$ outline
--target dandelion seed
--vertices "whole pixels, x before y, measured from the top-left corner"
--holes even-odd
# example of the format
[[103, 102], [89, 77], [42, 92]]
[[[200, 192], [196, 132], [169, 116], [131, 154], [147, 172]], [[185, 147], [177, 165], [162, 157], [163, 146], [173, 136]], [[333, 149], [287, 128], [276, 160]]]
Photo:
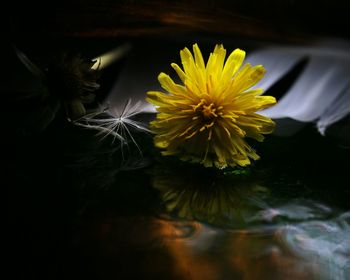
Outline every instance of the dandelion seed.
[[136, 149], [141, 157], [143, 156], [141, 149], [132, 133], [135, 131], [150, 132], [144, 123], [135, 120], [132, 118], [143, 112], [142, 111], [141, 101], [132, 105], [130, 98], [124, 105], [121, 111], [114, 108], [106, 108], [85, 116], [74, 122], [76, 125], [84, 127], [84, 128], [96, 130], [98, 135], [102, 136], [101, 139], [111, 136], [113, 137], [113, 143], [118, 139], [120, 146], [120, 150], [122, 154], [123, 161], [128, 162], [130, 159], [126, 159], [125, 155], [124, 147], [126, 147], [130, 154], [130, 144], [132, 144]]

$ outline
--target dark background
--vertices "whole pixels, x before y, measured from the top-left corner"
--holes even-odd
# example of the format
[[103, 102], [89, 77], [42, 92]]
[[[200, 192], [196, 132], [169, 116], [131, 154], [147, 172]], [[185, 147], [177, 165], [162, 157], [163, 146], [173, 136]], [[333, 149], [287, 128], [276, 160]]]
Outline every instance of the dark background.
[[338, 1], [322, 0], [318, 1], [304, 0], [258, 0], [246, 1], [242, 0], [230, 1], [161, 1], [157, 0], [139, 1], [115, 1], [111, 0], [91, 1], [74, 0], [72, 1], [49, 1], [45, 2], [27, 1], [13, 1], [8, 14], [10, 26], [11, 40], [19, 44], [39, 47], [43, 50], [63, 44], [73, 39], [103, 39], [119, 39], [124, 37], [133, 38], [143, 36], [179, 36], [190, 35], [215, 36], [220, 38], [233, 36], [238, 38], [268, 40], [289, 43], [315, 39], [319, 36], [331, 37], [336, 36], [348, 38], [350, 33], [346, 23], [347, 15], [346, 1]]
[[[24, 136], [14, 136], [11, 130], [22, 123], [28, 115], [18, 113], [23, 109], [13, 101], [11, 106], [5, 106], [12, 143], [6, 148], [10, 154], [5, 170], [10, 169], [5, 189], [9, 192], [8, 206], [9, 220], [8, 256], [11, 279], [28, 279], [31, 275], [37, 279], [117, 279], [143, 279], [143, 272], [162, 264], [166, 267], [168, 259], [162, 250], [156, 251], [145, 249], [137, 241], [147, 237], [150, 231], [144, 217], [151, 217], [158, 202], [150, 185], [150, 176], [136, 171], [116, 176], [114, 168], [119, 159], [106, 157], [110, 152], [110, 143], [97, 141], [94, 133], [76, 129], [61, 123], [59, 119], [53, 122], [45, 132]], [[4, 82], [6, 92], [14, 94], [19, 87], [28, 87], [30, 78], [18, 71], [18, 64], [12, 48], [13, 43], [44, 69], [53, 54], [65, 50], [78, 51], [89, 57], [94, 57], [124, 42], [146, 43], [154, 39], [160, 41], [169, 39], [183, 41], [209, 40], [215, 42], [232, 39], [260, 43], [276, 43], [296, 45], [326, 37], [350, 37], [347, 19], [346, 1], [277, 0], [225, 1], [115, 1], [109, 0], [93, 1], [74, 0], [70, 1], [12, 1], [5, 15], [8, 22], [9, 40], [6, 69], [11, 77]], [[296, 193], [294, 188], [304, 186], [345, 208], [349, 194], [342, 182], [348, 179], [348, 155], [335, 144], [332, 138], [322, 138], [311, 123], [297, 137], [283, 140], [272, 138], [259, 149], [266, 165], [277, 174], [288, 173], [290, 185], [273, 181], [277, 186], [286, 185], [291, 188], [286, 196]], [[101, 100], [115, 80], [118, 72], [123, 65], [122, 60], [106, 70], [101, 78]], [[160, 279], [177, 279], [166, 270], [155, 274]], [[103, 190], [104, 185], [113, 186], [107, 191]], [[23, 108], [30, 109], [31, 104], [25, 104]], [[277, 161], [280, 165], [276, 170], [274, 165]], [[144, 145], [150, 147], [150, 140]]]

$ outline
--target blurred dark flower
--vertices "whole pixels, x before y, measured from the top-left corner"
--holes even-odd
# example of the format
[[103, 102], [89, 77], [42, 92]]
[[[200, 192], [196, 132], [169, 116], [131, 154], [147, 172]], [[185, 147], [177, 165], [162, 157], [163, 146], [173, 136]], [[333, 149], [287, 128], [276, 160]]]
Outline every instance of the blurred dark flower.
[[100, 86], [97, 82], [99, 75], [98, 66], [97, 69], [93, 68], [97, 61], [83, 58], [79, 55], [64, 53], [55, 58], [49, 65], [47, 73], [47, 82], [49, 91], [60, 99], [64, 104], [68, 117], [72, 119], [76, 119], [86, 114], [84, 104], [93, 102], [95, 98], [95, 92]]
[[[95, 98], [95, 93], [100, 87], [97, 81], [100, 75], [100, 64], [97, 60], [85, 59], [80, 54], [64, 53], [56, 56], [48, 65], [45, 71], [35, 63], [30, 60], [23, 52], [15, 47], [13, 47], [17, 60], [13, 63], [19, 66], [15, 78], [16, 84], [23, 84], [22, 88], [15, 85], [11, 87], [14, 92], [10, 101], [12, 106], [18, 108], [15, 117], [20, 121], [20, 125], [15, 129], [23, 134], [30, 134], [36, 131], [42, 131], [48, 127], [59, 115], [65, 116], [70, 120], [74, 120], [79, 118], [86, 114], [85, 104], [93, 102]], [[23, 82], [25, 77], [30, 83]], [[24, 67], [30, 72], [23, 72]], [[19, 60], [22, 64], [17, 64]], [[26, 75], [29, 73], [33, 75]]]

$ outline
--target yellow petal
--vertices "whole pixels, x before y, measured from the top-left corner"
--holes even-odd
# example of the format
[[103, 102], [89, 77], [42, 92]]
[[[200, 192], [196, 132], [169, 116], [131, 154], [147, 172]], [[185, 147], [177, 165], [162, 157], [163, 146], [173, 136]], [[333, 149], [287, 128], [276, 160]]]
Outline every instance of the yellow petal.
[[245, 57], [245, 53], [243, 50], [237, 49], [233, 51], [228, 58], [225, 64], [222, 75], [222, 80], [229, 80], [237, 71], [241, 66], [243, 62]]
[[204, 92], [206, 88], [205, 77], [205, 71], [204, 67], [202, 68], [197, 68], [196, 64], [192, 55], [190, 51], [186, 48], [181, 51], [180, 50], [181, 61], [182, 59], [183, 68], [187, 78], [189, 78], [184, 81], [186, 82], [189, 80], [191, 80], [193, 84], [197, 87], [198, 91], [203, 92]]
[[256, 96], [254, 92], [248, 93], [250, 94], [243, 93], [236, 99], [234, 105], [247, 113], [249, 113], [259, 111], [267, 108], [272, 106], [276, 103], [276, 99], [272, 96]]
[[216, 46], [213, 53], [211, 53], [207, 63], [206, 70], [207, 76], [208, 78], [211, 74], [215, 80], [219, 80], [221, 77], [223, 67], [226, 54], [226, 50], [224, 49], [223, 45], [216, 45]]
[[252, 83], [249, 87], [253, 86], [254, 85], [261, 80], [264, 76], [266, 72], [265, 68], [261, 65], [257, 65], [252, 68], [252, 73], [250, 74], [250, 78]]
[[186, 79], [186, 75], [179, 66], [175, 63], [171, 63], [172, 68], [174, 69], [183, 83], [184, 83]]
[[197, 67], [204, 70], [205, 69], [205, 65], [203, 57], [201, 52], [197, 44], [194, 44], [193, 47], [193, 51], [195, 56], [195, 60]]
[[180, 55], [182, 64], [183, 66], [184, 71], [188, 76], [188, 74], [192, 74], [194, 71], [194, 60], [192, 55], [188, 48], [184, 48], [184, 49], [180, 51]]
[[186, 91], [185, 87], [182, 86], [177, 84], [166, 74], [162, 72], [162, 73], [159, 74], [158, 79], [158, 80], [162, 87], [163, 88], [170, 93], [177, 95], [187, 96], [186, 95]]

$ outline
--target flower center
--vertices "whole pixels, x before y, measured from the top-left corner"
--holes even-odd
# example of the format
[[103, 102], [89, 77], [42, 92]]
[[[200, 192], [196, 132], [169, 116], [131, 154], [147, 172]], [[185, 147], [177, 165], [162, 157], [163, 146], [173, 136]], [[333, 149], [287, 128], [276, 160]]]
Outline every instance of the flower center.
[[217, 107], [215, 103], [211, 102], [208, 106], [208, 101], [204, 99], [200, 99], [202, 100], [196, 105], [192, 105], [193, 110], [196, 114], [192, 119], [194, 120], [199, 118], [206, 123], [214, 123], [215, 119], [223, 114], [222, 112], [223, 106], [221, 106]]
[[205, 120], [206, 119], [211, 119], [215, 117], [217, 117], [216, 111], [217, 109], [215, 107], [214, 103], [210, 103], [210, 105], [204, 105], [202, 106], [202, 110], [201, 112]]

